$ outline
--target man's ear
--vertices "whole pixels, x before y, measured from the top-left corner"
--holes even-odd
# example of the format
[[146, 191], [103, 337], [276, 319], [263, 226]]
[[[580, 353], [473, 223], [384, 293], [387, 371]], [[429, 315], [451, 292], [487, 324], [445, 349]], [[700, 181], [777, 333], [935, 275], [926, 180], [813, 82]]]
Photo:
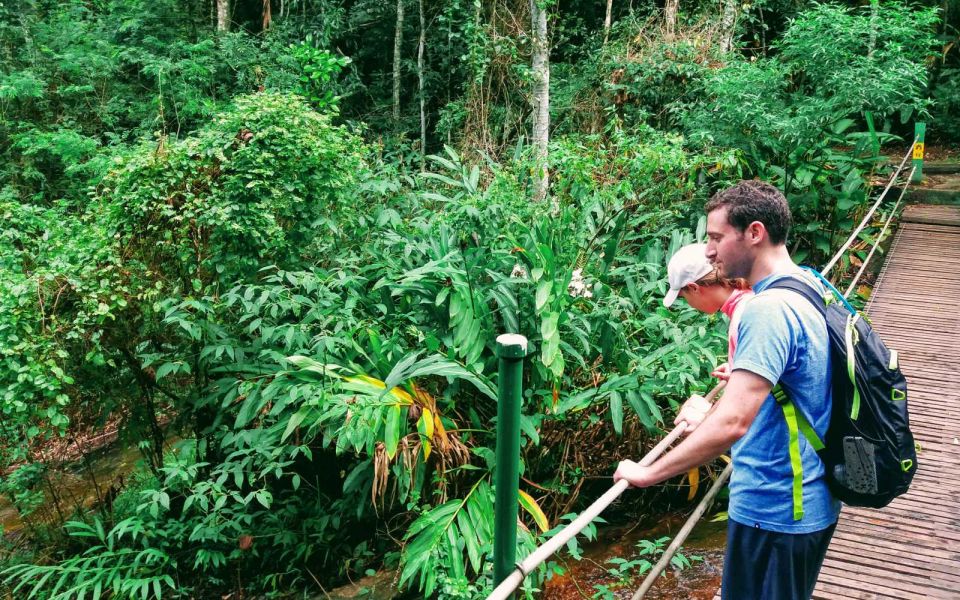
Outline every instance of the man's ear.
[[694, 294], [699, 292], [700, 286], [696, 283], [690, 283], [685, 285], [683, 289], [686, 293], [690, 293]]
[[754, 221], [748, 225], [745, 231], [745, 235], [750, 243], [757, 244], [763, 241], [767, 237], [767, 233], [765, 227], [761, 221]]

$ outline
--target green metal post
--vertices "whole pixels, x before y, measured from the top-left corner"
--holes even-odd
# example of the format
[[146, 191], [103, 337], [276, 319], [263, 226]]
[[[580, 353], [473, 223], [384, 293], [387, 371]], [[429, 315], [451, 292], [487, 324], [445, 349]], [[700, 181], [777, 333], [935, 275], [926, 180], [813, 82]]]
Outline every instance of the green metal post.
[[922, 172], [924, 153], [924, 143], [926, 124], [923, 122], [917, 122], [915, 125], [915, 144], [913, 150], [913, 165], [915, 170], [912, 180], [914, 182], [920, 182], [922, 179]]
[[504, 334], [497, 338], [499, 365], [498, 411], [495, 486], [494, 549], [494, 586], [505, 579], [515, 568], [516, 560], [519, 478], [520, 428], [523, 359], [527, 351], [527, 341], [524, 336], [513, 334]]

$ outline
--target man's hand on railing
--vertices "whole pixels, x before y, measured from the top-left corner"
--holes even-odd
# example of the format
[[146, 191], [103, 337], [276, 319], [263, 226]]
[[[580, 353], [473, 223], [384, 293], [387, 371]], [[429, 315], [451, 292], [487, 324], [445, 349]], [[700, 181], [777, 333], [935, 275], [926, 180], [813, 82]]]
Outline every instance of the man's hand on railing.
[[649, 487], [660, 482], [651, 477], [651, 470], [650, 468], [632, 460], [623, 460], [618, 465], [613, 478], [616, 483], [622, 480], [626, 480], [632, 487], [641, 488]]
[[704, 419], [712, 406], [711, 402], [702, 396], [694, 394], [683, 404], [677, 416], [674, 421], [674, 425], [679, 426], [685, 423], [684, 435], [690, 434]]

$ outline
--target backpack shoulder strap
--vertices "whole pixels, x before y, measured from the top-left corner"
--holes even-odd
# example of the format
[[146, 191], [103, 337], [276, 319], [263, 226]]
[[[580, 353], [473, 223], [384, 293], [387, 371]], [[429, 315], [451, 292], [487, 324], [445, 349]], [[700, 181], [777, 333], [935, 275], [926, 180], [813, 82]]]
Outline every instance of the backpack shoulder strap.
[[811, 286], [794, 277], [790, 276], [776, 281], [769, 285], [764, 291], [774, 289], [785, 289], [796, 293], [807, 299], [822, 315], [825, 315], [827, 302], [825, 298], [819, 295], [815, 289]]
[[817, 453], [825, 447], [823, 442], [801, 411], [797, 410], [795, 405], [788, 397], [782, 386], [776, 384], [771, 392], [775, 399], [782, 409], [788, 432], [788, 447], [792, 476], [793, 516], [794, 520], [802, 520], [804, 515], [802, 485], [803, 487], [803, 470], [799, 439], [801, 434]]
[[[782, 410], [788, 431], [788, 449], [792, 475], [793, 519], [799, 521], [804, 517], [803, 500], [803, 467], [799, 440], [801, 434], [815, 451], [819, 452], [825, 447], [823, 442], [804, 415], [789, 398], [782, 386], [778, 383], [771, 392]], [[812, 304], [825, 319], [827, 299], [820, 296], [812, 286], [794, 277], [787, 277], [774, 282], [766, 289], [785, 289], [800, 295]]]

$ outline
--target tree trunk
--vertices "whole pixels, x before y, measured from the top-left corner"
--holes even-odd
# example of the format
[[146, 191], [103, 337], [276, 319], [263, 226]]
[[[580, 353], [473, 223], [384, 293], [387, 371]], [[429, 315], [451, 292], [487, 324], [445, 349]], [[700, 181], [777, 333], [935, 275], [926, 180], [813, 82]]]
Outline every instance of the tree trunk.
[[877, 27], [879, 8], [879, 0], [871, 0], [870, 7], [871, 7], [870, 20], [870, 32], [868, 48], [868, 59], [872, 60], [876, 46], [877, 34]]
[[611, 28], [612, 20], [612, 6], [613, 0], [607, 0], [606, 7], [605, 19], [604, 24], [604, 45], [608, 42], [609, 34]]
[[673, 39], [676, 29], [678, 9], [679, 0], [666, 0], [665, 5], [665, 13], [664, 18], [666, 39]]
[[216, 30], [219, 32], [228, 32], [230, 28], [229, 3], [229, 0], [216, 0], [216, 11], [217, 23]]
[[426, 118], [424, 88], [424, 62], [425, 40], [425, 23], [424, 0], [419, 0], [419, 8], [420, 34], [419, 38], [417, 62], [418, 86], [418, 91], [420, 107], [421, 151], [421, 171], [425, 170], [426, 132]]
[[549, 54], [547, 34], [547, 16], [546, 9], [539, 8], [537, 0], [530, 0], [533, 40], [532, 66], [533, 76], [532, 104], [533, 122], [533, 143], [535, 148], [536, 168], [534, 176], [534, 201], [541, 201], [546, 198], [549, 186], [548, 155], [549, 131]]
[[738, 5], [739, 0], [725, 0], [723, 6], [723, 10], [720, 29], [721, 33], [721, 49], [725, 52], [732, 50], [733, 36], [734, 38], [737, 17]]
[[400, 113], [400, 67], [404, 13], [403, 0], [397, 0], [395, 37], [394, 42], [393, 73], [393, 115], [394, 119], [399, 119]]
[[269, 29], [271, 25], [272, 21], [271, 8], [271, 0], [263, 0], [262, 26], [262, 30], [265, 31]]

